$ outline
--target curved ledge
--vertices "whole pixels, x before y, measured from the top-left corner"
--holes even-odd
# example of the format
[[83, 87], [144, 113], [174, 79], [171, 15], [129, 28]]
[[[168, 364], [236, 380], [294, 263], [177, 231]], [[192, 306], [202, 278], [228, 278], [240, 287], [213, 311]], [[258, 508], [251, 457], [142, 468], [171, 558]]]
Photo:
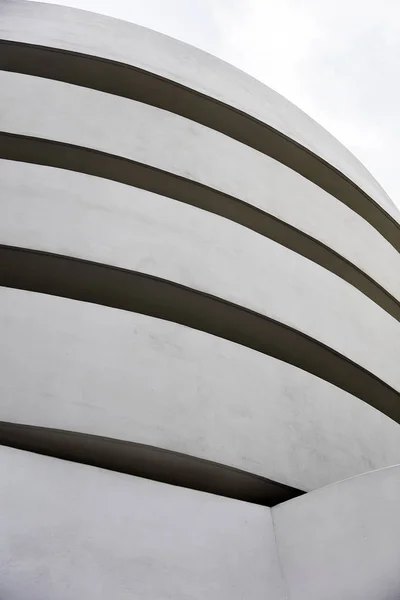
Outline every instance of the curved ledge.
[[310, 150], [274, 128], [239, 110], [220, 101], [156, 74], [123, 63], [70, 51], [4, 40], [0, 44], [0, 69], [61, 81], [136, 100], [174, 113], [218, 131], [275, 159], [308, 179], [345, 204], [368, 222], [395, 248], [400, 251], [400, 224], [364, 191], [336, 168]]
[[279, 219], [245, 202], [201, 184], [150, 166], [127, 159], [95, 150], [49, 140], [0, 132], [0, 158], [55, 167], [83, 173], [115, 181], [150, 191], [189, 204], [231, 220], [277, 242], [332, 272], [355, 287], [400, 322], [400, 302], [368, 275], [348, 260], [321, 242]]
[[400, 423], [400, 393], [364, 368], [318, 341], [288, 326], [252, 311], [216, 297], [169, 281], [137, 272], [74, 258], [37, 251], [0, 245], [0, 285], [59, 296], [140, 313], [178, 323], [240, 344], [276, 358], [300, 368], [329, 382], [361, 399], [396, 421]]
[[203, 459], [156, 447], [110, 438], [63, 430], [0, 421], [0, 444], [10, 447], [115, 471], [182, 487], [193, 489], [266, 506], [272, 506], [296, 497], [305, 492], [235, 468]]

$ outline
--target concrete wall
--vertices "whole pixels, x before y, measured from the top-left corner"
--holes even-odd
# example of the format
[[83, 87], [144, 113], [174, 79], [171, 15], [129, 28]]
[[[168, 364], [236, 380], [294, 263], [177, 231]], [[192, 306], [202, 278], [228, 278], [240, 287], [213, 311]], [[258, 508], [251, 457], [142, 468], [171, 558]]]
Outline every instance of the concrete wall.
[[0, 3], [0, 345], [0, 594], [10, 599], [129, 598], [232, 598], [392, 600], [399, 597], [399, 467], [388, 468], [336, 484], [340, 480], [400, 462], [400, 217], [383, 190], [359, 162], [322, 128], [275, 92], [213, 57], [152, 31], [89, 13], [40, 3], [6, 0]]
[[398, 509], [398, 502], [400, 495], [400, 466], [394, 466], [350, 479], [318, 490], [295, 500], [284, 503], [272, 509], [278, 549], [290, 600], [335, 600], [339, 598], [355, 600], [397, 600], [400, 596], [400, 517]]
[[[255, 207], [282, 220], [318, 240], [351, 262], [382, 286], [400, 301], [400, 280], [392, 275], [394, 271], [400, 270], [400, 254], [371, 225], [353, 211], [294, 171], [265, 155], [220, 133], [174, 114], [139, 102], [60, 82], [13, 73], [0, 72], [0, 85], [3, 91], [0, 101], [0, 129], [7, 132], [67, 143], [104, 152], [129, 159], [193, 181]], [[28, 106], [25, 101], [28, 96], [30, 101]]]
[[133, 598], [144, 600], [187, 599], [237, 600], [249, 597], [261, 600], [269, 593], [274, 600], [285, 600], [273, 533], [272, 517], [268, 508], [81, 465], [0, 447], [0, 596], [9, 600], [72, 600], [78, 598], [127, 600]]
[[379, 185], [353, 155], [334, 138], [307, 115], [280, 95], [243, 72], [212, 56], [176, 40], [144, 28], [89, 12], [45, 4], [11, 0], [2, 3], [0, 33], [4, 39], [58, 48], [113, 60], [149, 71], [212, 97], [270, 125], [323, 158], [345, 174], [369, 194], [398, 220], [400, 215], [391, 201]]
[[[131, 188], [124, 188], [85, 177], [74, 179], [71, 174], [42, 169], [26, 185], [10, 184], [16, 191], [2, 194], [5, 220], [1, 230], [3, 243], [78, 257], [118, 266], [153, 275], [214, 295], [255, 311], [303, 332], [347, 357], [400, 391], [400, 371], [397, 366], [400, 353], [400, 323], [353, 287], [323, 268], [276, 243], [228, 220], [197, 209]], [[26, 110], [19, 112], [15, 107], [18, 98], [30, 97], [32, 108], [34, 93], [25, 89], [14, 94], [14, 101], [1, 113], [21, 131], [28, 134], [22, 125], [22, 116], [36, 128], [40, 122], [38, 103], [29, 118]], [[61, 124], [70, 137], [73, 123], [68, 121], [64, 114], [43, 107], [43, 119]], [[110, 132], [88, 123], [81, 103], [81, 121], [76, 124], [76, 132], [103, 132], [104, 138], [111, 138]], [[173, 141], [165, 136], [164, 156], [175, 156], [184, 143], [168, 146]], [[129, 136], [125, 126], [125, 136], [119, 138], [131, 140], [134, 147], [143, 148], [143, 143], [133, 134]], [[28, 205], [33, 217], [19, 218], [21, 208]], [[12, 181], [17, 182], [26, 181], [21, 170]], [[133, 121], [119, 112], [121, 123]], [[148, 130], [154, 123], [154, 118], [137, 123], [148, 123]], [[12, 176], [15, 166], [4, 165]], [[59, 96], [70, 107], [68, 95]], [[383, 353], [374, 352], [377, 347], [386, 349]], [[193, 156], [193, 166], [198, 164]]]
[[0, 592], [2, 597], [12, 600], [69, 600], [77, 597], [155, 600], [168, 598], [191, 599], [228, 599], [314, 600], [342, 598], [356, 600], [398, 600], [400, 589], [400, 519], [398, 515], [398, 498], [400, 491], [400, 467], [385, 469], [336, 484], [282, 504], [272, 509], [242, 502], [7, 448], [0, 448]]
[[0, 295], [1, 306], [0, 325], [6, 343], [1, 346], [0, 355], [3, 368], [0, 384], [0, 420], [98, 435], [146, 444], [184, 453], [238, 468], [304, 490], [309, 490], [372, 469], [400, 462], [400, 433], [398, 424], [351, 395], [297, 368], [239, 345], [183, 326], [142, 315], [40, 294], [2, 288]]

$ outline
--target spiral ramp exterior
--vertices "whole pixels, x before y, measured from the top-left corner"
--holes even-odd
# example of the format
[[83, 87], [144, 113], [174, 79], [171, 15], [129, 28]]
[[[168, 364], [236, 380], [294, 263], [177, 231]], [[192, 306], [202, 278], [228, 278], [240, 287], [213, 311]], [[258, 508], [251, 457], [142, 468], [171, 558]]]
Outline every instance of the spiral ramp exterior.
[[100, 598], [318, 599], [393, 600], [400, 598], [400, 431], [400, 215], [388, 196], [353, 155], [301, 111], [261, 83], [208, 54], [147, 29], [88, 12], [35, 2], [3, 0], [0, 4], [0, 438], [0, 597], [17, 599]]

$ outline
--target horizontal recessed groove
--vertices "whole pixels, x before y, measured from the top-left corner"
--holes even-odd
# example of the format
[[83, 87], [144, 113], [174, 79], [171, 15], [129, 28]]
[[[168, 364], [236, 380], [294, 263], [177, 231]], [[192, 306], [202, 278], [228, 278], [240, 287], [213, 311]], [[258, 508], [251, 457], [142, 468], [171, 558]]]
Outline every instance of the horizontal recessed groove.
[[0, 40], [0, 69], [61, 81], [135, 100], [172, 112], [220, 132], [273, 158], [305, 177], [345, 204], [368, 222], [400, 252], [400, 224], [366, 193], [341, 172], [319, 156], [279, 131], [238, 109], [183, 85], [147, 71], [119, 62], [75, 52], [31, 44]]
[[83, 301], [135, 312], [181, 324], [234, 342], [289, 363], [331, 383], [364, 401], [396, 421], [400, 423], [400, 393], [364, 368], [320, 342], [293, 328], [255, 312], [222, 299], [163, 279], [138, 272], [75, 258], [38, 251], [2, 245], [0, 249], [0, 285]]
[[272, 506], [301, 495], [303, 491], [229, 466], [161, 448], [117, 439], [77, 432], [0, 421], [0, 444], [23, 450], [102, 468], [148, 479], [267, 506]]
[[233, 221], [286, 247], [332, 272], [355, 287], [400, 322], [400, 302], [369, 276], [349, 261], [319, 241], [285, 222], [243, 201], [196, 182], [145, 164], [95, 150], [49, 140], [0, 132], [0, 158], [50, 166], [100, 177], [150, 191], [202, 209]]

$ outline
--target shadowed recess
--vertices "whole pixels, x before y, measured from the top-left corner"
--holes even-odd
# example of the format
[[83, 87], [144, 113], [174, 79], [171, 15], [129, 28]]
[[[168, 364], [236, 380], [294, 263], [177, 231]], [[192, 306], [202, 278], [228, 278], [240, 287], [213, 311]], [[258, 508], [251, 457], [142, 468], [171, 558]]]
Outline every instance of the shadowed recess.
[[161, 482], [267, 506], [272, 506], [301, 495], [303, 491], [291, 487], [229, 466], [165, 449], [127, 441], [77, 432], [0, 421], [0, 444], [23, 450], [102, 468]]
[[273, 216], [243, 201], [196, 182], [147, 165], [114, 155], [91, 149], [49, 140], [0, 132], [0, 158], [49, 166], [87, 174], [107, 179], [150, 191], [202, 209], [228, 219], [270, 239], [305, 257], [328, 270], [354, 286], [400, 322], [400, 302], [369, 276], [345, 258], [314, 238]]
[[1, 40], [0, 45], [0, 69], [61, 81], [136, 100], [174, 113], [218, 131], [275, 159], [308, 179], [344, 203], [367, 221], [400, 252], [400, 224], [365, 192], [345, 175], [322, 158], [281, 132], [238, 109], [183, 85], [145, 70], [123, 63], [80, 53], [37, 45]]
[[324, 344], [293, 328], [260, 314], [217, 297], [163, 279], [138, 272], [84, 260], [38, 251], [2, 245], [0, 249], [0, 285], [83, 301], [139, 313], [181, 324], [231, 341], [276, 358], [300, 368], [329, 382], [364, 401], [396, 421], [400, 423], [400, 393], [359, 365]]

